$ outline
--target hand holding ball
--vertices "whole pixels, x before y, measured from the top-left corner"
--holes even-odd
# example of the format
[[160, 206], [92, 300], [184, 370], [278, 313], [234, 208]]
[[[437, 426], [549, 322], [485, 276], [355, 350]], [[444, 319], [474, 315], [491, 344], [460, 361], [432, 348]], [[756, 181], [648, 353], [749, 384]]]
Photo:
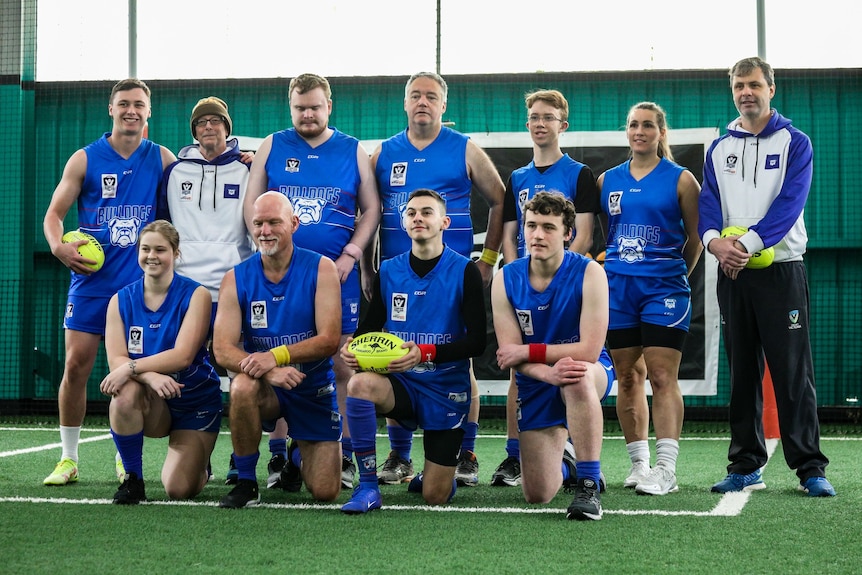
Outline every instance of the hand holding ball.
[[103, 248], [95, 238], [89, 234], [77, 230], [68, 232], [62, 236], [62, 243], [72, 243], [82, 241], [87, 241], [88, 243], [80, 245], [77, 248], [79, 254], [83, 257], [96, 262], [95, 264], [83, 264], [97, 272], [103, 266], [105, 259]]
[[407, 354], [410, 350], [401, 346], [406, 342], [396, 336], [386, 332], [368, 332], [357, 337], [350, 342], [347, 349], [355, 356], [361, 370], [384, 374], [388, 373], [388, 367], [390, 362]]
[[[754, 253], [752, 253], [745, 268], [754, 269], [762, 269], [767, 267], [773, 263], [774, 257], [774, 248], [770, 247]], [[730, 226], [721, 231], [721, 238], [731, 237], [729, 236], [738, 237], [748, 232], [747, 229], [740, 226]]]

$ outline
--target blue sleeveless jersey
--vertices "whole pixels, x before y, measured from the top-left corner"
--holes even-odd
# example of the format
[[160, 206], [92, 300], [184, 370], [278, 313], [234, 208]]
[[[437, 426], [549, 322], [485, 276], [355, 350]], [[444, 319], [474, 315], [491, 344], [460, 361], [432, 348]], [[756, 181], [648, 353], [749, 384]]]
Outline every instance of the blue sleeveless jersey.
[[519, 257], [526, 255], [525, 242], [523, 232], [523, 209], [526, 202], [531, 199], [540, 191], [556, 191], [562, 194], [574, 204], [578, 189], [578, 178], [585, 165], [572, 159], [566, 153], [563, 157], [542, 172], [537, 170], [533, 161], [526, 166], [514, 170], [510, 176], [511, 186], [515, 196], [515, 205], [518, 225], [517, 252]]
[[[444, 248], [444, 252], [434, 269], [421, 279], [410, 267], [410, 253], [405, 253], [381, 263], [380, 278], [381, 295], [389, 312], [383, 329], [407, 341], [413, 341], [418, 344], [445, 344], [461, 339], [466, 336], [466, 327], [460, 312], [463, 296], [464, 272], [469, 260], [448, 248]], [[415, 385], [417, 389], [430, 392], [422, 394], [423, 400], [439, 402], [441, 411], [463, 408], [465, 413], [469, 406], [471, 396], [470, 391], [469, 360], [442, 363], [428, 362], [420, 363], [410, 371], [395, 375]], [[422, 427], [429, 429], [427, 421]]]
[[141, 229], [155, 219], [157, 192], [163, 169], [160, 146], [145, 139], [127, 161], [108, 144], [108, 133], [84, 148], [87, 158], [87, 168], [82, 188], [77, 201], [78, 221], [81, 230], [94, 236], [102, 246], [105, 253], [105, 263], [99, 271], [88, 276], [71, 273], [70, 295], [97, 297], [110, 297], [123, 287], [141, 277], [142, 272], [137, 262], [137, 244]]
[[672, 277], [686, 274], [686, 266], [683, 256], [683, 247], [686, 239], [677, 192], [678, 182], [684, 168], [666, 159], [662, 158], [657, 166], [639, 182], [630, 175], [630, 160], [605, 172], [601, 195], [602, 206], [608, 216], [608, 238], [606, 250], [605, 269], [610, 273], [633, 276]]
[[473, 233], [470, 205], [472, 183], [468, 176], [466, 162], [467, 136], [443, 126], [440, 133], [430, 145], [420, 151], [409, 141], [406, 130], [384, 141], [376, 163], [375, 172], [383, 209], [380, 231], [381, 260], [386, 260], [411, 250], [411, 241], [404, 227], [403, 216], [410, 193], [421, 188], [434, 190], [446, 200], [447, 215], [451, 218], [451, 225], [443, 234], [444, 243], [460, 254], [469, 258], [473, 248]]
[[[193, 294], [200, 284], [186, 277], [175, 274], [165, 299], [157, 311], [149, 310], [145, 304], [143, 278], [125, 287], [118, 292], [118, 308], [125, 332], [129, 357], [135, 359], [154, 355], [174, 347]], [[167, 374], [183, 385], [181, 396], [167, 400], [168, 405], [175, 409], [189, 410], [221, 403], [220, 380], [210, 360], [205, 344], [197, 352], [190, 366], [177, 373]]]
[[[272, 283], [264, 275], [260, 253], [256, 254], [234, 268], [238, 301], [242, 317], [243, 348], [250, 353], [268, 350], [281, 345], [291, 345], [308, 339], [316, 335], [315, 309], [314, 304], [316, 295], [320, 254], [295, 246], [288, 270], [278, 284]], [[313, 386], [334, 381], [331, 359], [327, 357], [319, 360], [291, 365], [306, 375], [301, 385]]]
[[[566, 250], [564, 254], [563, 262], [548, 286], [543, 292], [539, 292], [532, 287], [529, 281], [529, 270], [530, 256], [520, 258], [505, 266], [504, 281], [507, 297], [518, 319], [524, 344], [534, 343], [559, 344], [575, 343], [580, 341], [580, 322], [584, 275], [588, 264], [591, 260], [579, 254]], [[546, 384], [516, 371], [516, 381], [519, 386], [535, 383]]]
[[272, 149], [266, 161], [267, 189], [280, 192], [291, 200], [294, 211], [301, 224], [292, 237], [295, 245], [320, 253], [334, 260], [340, 256], [343, 248], [349, 241], [354, 231], [358, 190], [361, 181], [357, 160], [358, 140], [335, 129], [329, 140], [314, 149], [292, 128], [272, 134]]

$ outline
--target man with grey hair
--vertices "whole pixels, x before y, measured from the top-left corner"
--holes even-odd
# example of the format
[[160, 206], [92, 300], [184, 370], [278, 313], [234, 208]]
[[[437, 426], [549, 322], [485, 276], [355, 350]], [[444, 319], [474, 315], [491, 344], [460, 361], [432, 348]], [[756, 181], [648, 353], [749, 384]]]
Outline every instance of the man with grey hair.
[[[828, 460], [820, 449], [820, 435], [809, 329], [809, 291], [803, 257], [808, 242], [803, 213], [812, 180], [813, 154], [810, 138], [769, 105], [776, 92], [772, 67], [758, 57], [741, 59], [730, 70], [730, 84], [734, 103], [741, 116], [728, 124], [728, 133], [716, 140], [709, 149], [704, 166], [704, 182], [699, 204], [699, 231], [704, 247], [718, 259], [717, 297], [723, 321], [723, 334], [731, 375], [730, 411], [732, 415], [728, 475], [711, 489], [720, 493], [765, 489], [760, 470], [768, 462], [762, 423], [762, 381], [765, 363], [769, 366], [777, 403], [785, 459], [800, 479], [799, 489], [811, 496], [834, 496], [836, 491], [824, 475]], [[748, 266], [751, 256], [769, 247], [775, 251], [773, 264], [755, 269]], [[721, 238], [723, 229], [734, 226], [748, 231]]]

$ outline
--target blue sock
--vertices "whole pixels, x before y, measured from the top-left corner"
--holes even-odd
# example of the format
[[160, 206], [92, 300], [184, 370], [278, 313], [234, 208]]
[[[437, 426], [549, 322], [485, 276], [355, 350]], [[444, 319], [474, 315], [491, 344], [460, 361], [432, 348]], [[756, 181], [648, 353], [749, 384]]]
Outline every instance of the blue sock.
[[[395, 451], [399, 457], [409, 461], [411, 460], [411, 455], [413, 435], [413, 431], [404, 428], [399, 425], [388, 425], [387, 429], [390, 441], [391, 449]], [[351, 427], [351, 436], [353, 434]]]
[[563, 481], [565, 482], [570, 479], [570, 471], [569, 466], [565, 464], [565, 462], [564, 461], [561, 465]]
[[520, 460], [519, 438], [508, 438], [506, 444], [506, 452], [509, 457], [513, 457]]
[[281, 455], [286, 458], [287, 456], [287, 441], [285, 437], [281, 439], [269, 439], [269, 450], [272, 455]]
[[378, 489], [376, 455], [376, 434], [377, 426], [375, 405], [367, 400], [352, 397], [348, 397], [346, 401], [346, 409], [354, 454], [357, 462], [360, 484], [364, 487]]
[[342, 437], [342, 452], [343, 456], [349, 458], [347, 459], [352, 459], [353, 455], [353, 446], [351, 437]]
[[587, 478], [593, 480], [598, 485], [600, 481], [600, 461], [596, 460], [592, 461], [576, 461], [576, 472], [578, 479]]
[[238, 474], [238, 479], [243, 480], [251, 480], [256, 481], [256, 468], [260, 455], [259, 451], [246, 456], [239, 456], [234, 453], [234, 461]]
[[299, 468], [302, 462], [301, 456], [301, 452], [297, 443], [294, 442], [297, 440], [293, 440], [296, 447], [289, 451], [288, 456], [293, 464], [294, 465]]
[[139, 479], [143, 479], [142, 464], [142, 454], [144, 439], [143, 431], [130, 435], [117, 435], [112, 428], [111, 432], [115, 444], [123, 462], [126, 473], [135, 473]]
[[468, 422], [462, 425], [462, 428], [465, 432], [463, 438], [462, 437], [461, 451], [468, 451], [475, 452], [475, 442], [479, 426], [477, 422]]

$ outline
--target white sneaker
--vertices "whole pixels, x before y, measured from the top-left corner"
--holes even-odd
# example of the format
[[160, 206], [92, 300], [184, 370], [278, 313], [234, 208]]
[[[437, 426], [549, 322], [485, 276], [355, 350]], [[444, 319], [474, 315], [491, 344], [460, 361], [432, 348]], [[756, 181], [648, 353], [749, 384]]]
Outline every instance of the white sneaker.
[[635, 487], [648, 476], [651, 470], [648, 463], [643, 461], [638, 461], [632, 464], [629, 474], [625, 480], [623, 486], [626, 488], [633, 488]]
[[647, 477], [641, 480], [635, 488], [637, 494], [658, 495], [663, 495], [674, 492], [679, 490], [676, 480], [675, 472], [661, 465], [656, 465], [650, 472]]

